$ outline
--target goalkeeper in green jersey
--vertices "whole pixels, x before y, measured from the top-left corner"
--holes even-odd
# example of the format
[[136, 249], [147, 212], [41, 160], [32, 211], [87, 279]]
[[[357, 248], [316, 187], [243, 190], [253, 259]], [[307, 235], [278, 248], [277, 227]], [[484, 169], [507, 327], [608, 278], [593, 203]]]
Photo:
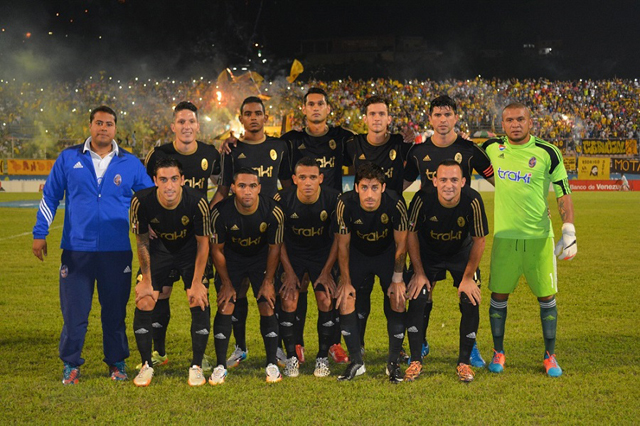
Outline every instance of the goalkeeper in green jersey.
[[[502, 113], [502, 125], [507, 137], [491, 139], [482, 144], [492, 163], [495, 175], [494, 239], [492, 249], [489, 288], [492, 292], [490, 304], [490, 321], [494, 344], [494, 355], [488, 369], [496, 374], [504, 370], [505, 357], [503, 343], [508, 297], [515, 290], [520, 277], [524, 275], [531, 290], [540, 303], [540, 313], [545, 344], [544, 366], [547, 374], [553, 378], [563, 374], [555, 358], [555, 343], [557, 320], [557, 310], [555, 296], [557, 292], [556, 256], [560, 259], [572, 259], [577, 252], [573, 205], [566, 172], [561, 153], [557, 147], [530, 134], [532, 123], [530, 112], [526, 106], [520, 103], [512, 103], [505, 107]], [[555, 191], [558, 207], [563, 224], [561, 238], [554, 250], [553, 233], [547, 198], [551, 182]]]

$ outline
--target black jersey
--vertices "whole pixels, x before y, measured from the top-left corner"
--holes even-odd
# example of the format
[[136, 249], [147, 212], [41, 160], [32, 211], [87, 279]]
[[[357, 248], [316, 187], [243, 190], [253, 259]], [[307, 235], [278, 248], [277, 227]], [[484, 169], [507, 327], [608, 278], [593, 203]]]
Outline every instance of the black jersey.
[[404, 142], [401, 134], [391, 134], [388, 141], [382, 145], [374, 146], [367, 141], [367, 134], [361, 134], [351, 137], [346, 145], [346, 163], [352, 165], [356, 168], [365, 161], [369, 161], [382, 167], [385, 172], [386, 180], [386, 188], [395, 191], [399, 194], [403, 192], [404, 169], [404, 163], [408, 152], [412, 144]]
[[324, 188], [330, 187], [342, 192], [342, 169], [344, 162], [344, 151], [346, 141], [354, 135], [352, 131], [339, 127], [329, 126], [326, 134], [319, 136], [313, 136], [308, 133], [307, 129], [300, 131], [289, 131], [280, 137], [289, 142], [291, 151], [291, 164], [292, 170], [300, 159], [306, 156], [316, 159], [320, 168], [321, 173], [324, 175], [322, 186]]
[[173, 143], [164, 144], [151, 150], [147, 155], [145, 159], [145, 164], [148, 174], [153, 178], [155, 165], [159, 158], [166, 157], [171, 157], [177, 159], [182, 166], [185, 179], [185, 185], [198, 190], [207, 198], [208, 182], [210, 176], [220, 174], [220, 155], [214, 146], [196, 140], [197, 148], [192, 154], [184, 154], [177, 151]]
[[378, 255], [395, 243], [393, 230], [404, 231], [408, 229], [408, 221], [405, 201], [392, 191], [385, 191], [382, 195], [380, 207], [370, 213], [361, 207], [358, 193], [353, 190], [343, 194], [339, 199], [336, 210], [336, 232], [340, 234], [351, 234], [350, 245], [366, 255], [371, 256]]
[[176, 253], [188, 245], [196, 244], [195, 236], [207, 236], [211, 235], [208, 201], [199, 191], [183, 185], [181, 199], [175, 208], [169, 210], [159, 203], [157, 193], [157, 187], [152, 187], [136, 192], [131, 200], [130, 219], [131, 229], [134, 234], [147, 234], [149, 226], [158, 237], [150, 240], [150, 251], [158, 250], [171, 253]]
[[409, 151], [404, 175], [404, 179], [411, 182], [415, 181], [420, 175], [422, 188], [428, 188], [428, 190], [433, 190], [433, 185], [425, 182], [431, 182], [440, 163], [445, 160], [452, 159], [458, 162], [461, 166], [463, 174], [467, 181], [468, 186], [471, 182], [471, 171], [474, 170], [484, 177], [489, 178], [493, 176], [493, 169], [489, 158], [484, 151], [473, 142], [459, 136], [452, 144], [447, 147], [437, 147], [429, 137], [424, 143], [414, 145]]
[[280, 203], [286, 217], [284, 239], [288, 251], [303, 255], [319, 253], [324, 254], [328, 252], [333, 242], [333, 228], [332, 223], [335, 219], [335, 213], [339, 192], [331, 188], [321, 188], [319, 198], [313, 204], [306, 204], [299, 200], [296, 186], [292, 186], [279, 192], [274, 198]]
[[243, 257], [251, 257], [257, 255], [270, 244], [279, 244], [283, 243], [284, 219], [284, 213], [275, 200], [259, 194], [258, 207], [254, 213], [246, 215], [239, 212], [235, 204], [235, 197], [230, 197], [215, 205], [211, 213], [211, 225], [214, 243], [225, 244], [225, 255], [230, 255], [230, 251]]
[[220, 184], [222, 186], [230, 187], [233, 182], [233, 174], [241, 168], [250, 168], [256, 170], [260, 178], [261, 188], [261, 193], [269, 198], [273, 197], [278, 189], [277, 180], [291, 180], [290, 157], [288, 143], [281, 139], [268, 137], [262, 142], [256, 142], [238, 141], [237, 146], [231, 146], [231, 153], [223, 155], [222, 162], [222, 172]]
[[419, 190], [414, 196], [409, 209], [409, 231], [418, 233], [420, 245], [421, 257], [434, 256], [439, 257], [455, 255], [472, 243], [472, 237], [480, 237], [488, 235], [488, 224], [482, 199], [478, 192], [469, 187], [462, 187], [460, 202], [455, 207], [449, 208], [441, 205], [436, 191]]

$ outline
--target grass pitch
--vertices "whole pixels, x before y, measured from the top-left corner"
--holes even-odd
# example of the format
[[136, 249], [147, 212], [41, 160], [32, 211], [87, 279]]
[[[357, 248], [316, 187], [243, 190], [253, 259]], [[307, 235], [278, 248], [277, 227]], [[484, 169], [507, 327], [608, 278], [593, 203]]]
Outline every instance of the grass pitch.
[[[476, 368], [476, 380], [468, 385], [456, 382], [455, 363], [457, 356], [459, 314], [455, 292], [448, 280], [437, 285], [429, 334], [431, 353], [425, 360], [424, 374], [415, 382], [391, 386], [384, 375], [387, 345], [380, 287], [375, 288], [372, 299], [372, 313], [367, 332], [367, 374], [348, 383], [337, 383], [335, 377], [344, 367], [332, 365], [332, 377], [321, 379], [313, 377], [313, 361], [317, 348], [315, 303], [310, 296], [306, 333], [307, 364], [302, 366], [300, 377], [269, 386], [264, 381], [264, 349], [258, 330], [258, 312], [251, 298], [248, 331], [249, 360], [231, 372], [224, 386], [191, 388], [186, 383], [191, 351], [187, 302], [179, 283], [174, 290], [167, 348], [171, 363], [158, 369], [151, 387], [140, 390], [131, 383], [113, 383], [107, 379], [107, 368], [102, 361], [102, 345], [97, 294], [90, 318], [80, 385], [63, 388], [60, 382], [62, 365], [56, 353], [62, 323], [58, 295], [59, 246], [63, 211], [59, 211], [49, 237], [49, 257], [41, 264], [31, 253], [31, 230], [35, 221], [35, 209], [1, 208], [0, 257], [3, 261], [0, 297], [0, 423], [30, 423], [45, 424], [74, 423], [151, 424], [196, 423], [219, 424], [402, 424], [406, 423], [487, 424], [637, 424], [640, 395], [636, 381], [640, 377], [638, 316], [639, 282], [640, 193], [574, 193], [579, 253], [572, 262], [559, 262], [559, 315], [557, 356], [565, 375], [557, 379], [546, 378], [542, 365], [543, 343], [537, 302], [523, 281], [510, 300], [505, 342], [507, 360], [504, 374], [496, 375]], [[489, 291], [484, 285], [478, 346], [488, 362], [492, 346], [488, 317]], [[134, 306], [132, 297], [129, 306], [127, 324], [132, 355], [128, 362], [130, 375], [139, 360], [131, 328]], [[0, 202], [39, 198], [38, 194], [0, 193]], [[487, 280], [492, 238], [490, 236], [481, 266]], [[483, 193], [491, 227], [492, 223], [493, 193]], [[549, 198], [557, 236], [560, 224], [553, 199]], [[206, 353], [214, 355], [211, 339]]]

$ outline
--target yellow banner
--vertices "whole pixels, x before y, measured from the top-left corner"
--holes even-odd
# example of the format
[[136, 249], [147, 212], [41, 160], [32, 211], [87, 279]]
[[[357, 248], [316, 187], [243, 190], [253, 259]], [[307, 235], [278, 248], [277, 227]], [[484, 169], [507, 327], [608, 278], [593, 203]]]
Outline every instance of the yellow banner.
[[577, 170], [577, 166], [576, 157], [572, 156], [570, 157], [563, 157], [563, 160], [565, 168], [568, 172], [572, 172]]
[[610, 166], [611, 158], [596, 158], [580, 157], [578, 160], [578, 180], [610, 180]]
[[584, 139], [582, 142], [582, 153], [586, 155], [637, 155], [638, 151], [638, 141], [634, 139], [620, 140], [602, 140]]
[[17, 159], [7, 159], [7, 173], [11, 175], [48, 175], [52, 168], [55, 160], [39, 160]]

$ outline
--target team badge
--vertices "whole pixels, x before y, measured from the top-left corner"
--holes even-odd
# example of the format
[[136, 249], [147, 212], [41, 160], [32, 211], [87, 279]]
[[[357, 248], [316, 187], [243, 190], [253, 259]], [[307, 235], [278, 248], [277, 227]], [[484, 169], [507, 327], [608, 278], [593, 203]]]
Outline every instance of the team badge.
[[306, 145], [305, 147], [304, 143], [303, 143], [299, 145], [298, 148], [300, 150], [304, 150], [306, 149]]
[[114, 183], [116, 186], [120, 186], [122, 182], [122, 179], [120, 174], [116, 174], [114, 178]]
[[535, 156], [533, 157], [529, 160], [529, 164], [528, 162], [530, 168], [536, 167], [534, 166], [537, 164], [537, 160]]
[[462, 157], [461, 152], [460, 154], [459, 152], [455, 154], [454, 159], [454, 160], [460, 164], [462, 161]]
[[465, 223], [465, 219], [463, 217], [459, 217], [457, 221], [458, 226], [460, 227], [464, 227], [466, 222]]
[[331, 139], [329, 142], [329, 147], [333, 150], [335, 150], [337, 146], [337, 145], [334, 139]]
[[68, 268], [66, 265], [62, 265], [60, 269], [60, 274], [61, 278], [67, 278], [68, 274]]
[[277, 154], [275, 150], [273, 149], [270, 150], [270, 155], [271, 159], [275, 161], [277, 158]]
[[389, 156], [392, 161], [396, 159], [396, 153], [395, 149], [391, 149], [389, 153]]
[[186, 216], [182, 216], [181, 220], [181, 224], [182, 222], [183, 226], [186, 226], [189, 222], [189, 218]]
[[260, 232], [264, 233], [267, 229], [267, 223], [263, 222], [260, 225]]
[[359, 160], [366, 160], [366, 158], [364, 154], [364, 153], [359, 156]]
[[203, 158], [201, 162], [201, 167], [203, 171], [206, 171], [208, 168], [208, 162], [206, 158]]
[[320, 218], [323, 222], [327, 220], [328, 216], [328, 214], [324, 209], [320, 214]]
[[505, 149], [505, 145], [501, 144], [499, 144], [498, 147], [500, 151], [504, 151]]
[[429, 155], [427, 154], [423, 159], [423, 161], [431, 161], [431, 159]]
[[383, 224], [387, 224], [389, 220], [388, 215], [385, 213], [384, 212], [381, 216], [381, 221]]

